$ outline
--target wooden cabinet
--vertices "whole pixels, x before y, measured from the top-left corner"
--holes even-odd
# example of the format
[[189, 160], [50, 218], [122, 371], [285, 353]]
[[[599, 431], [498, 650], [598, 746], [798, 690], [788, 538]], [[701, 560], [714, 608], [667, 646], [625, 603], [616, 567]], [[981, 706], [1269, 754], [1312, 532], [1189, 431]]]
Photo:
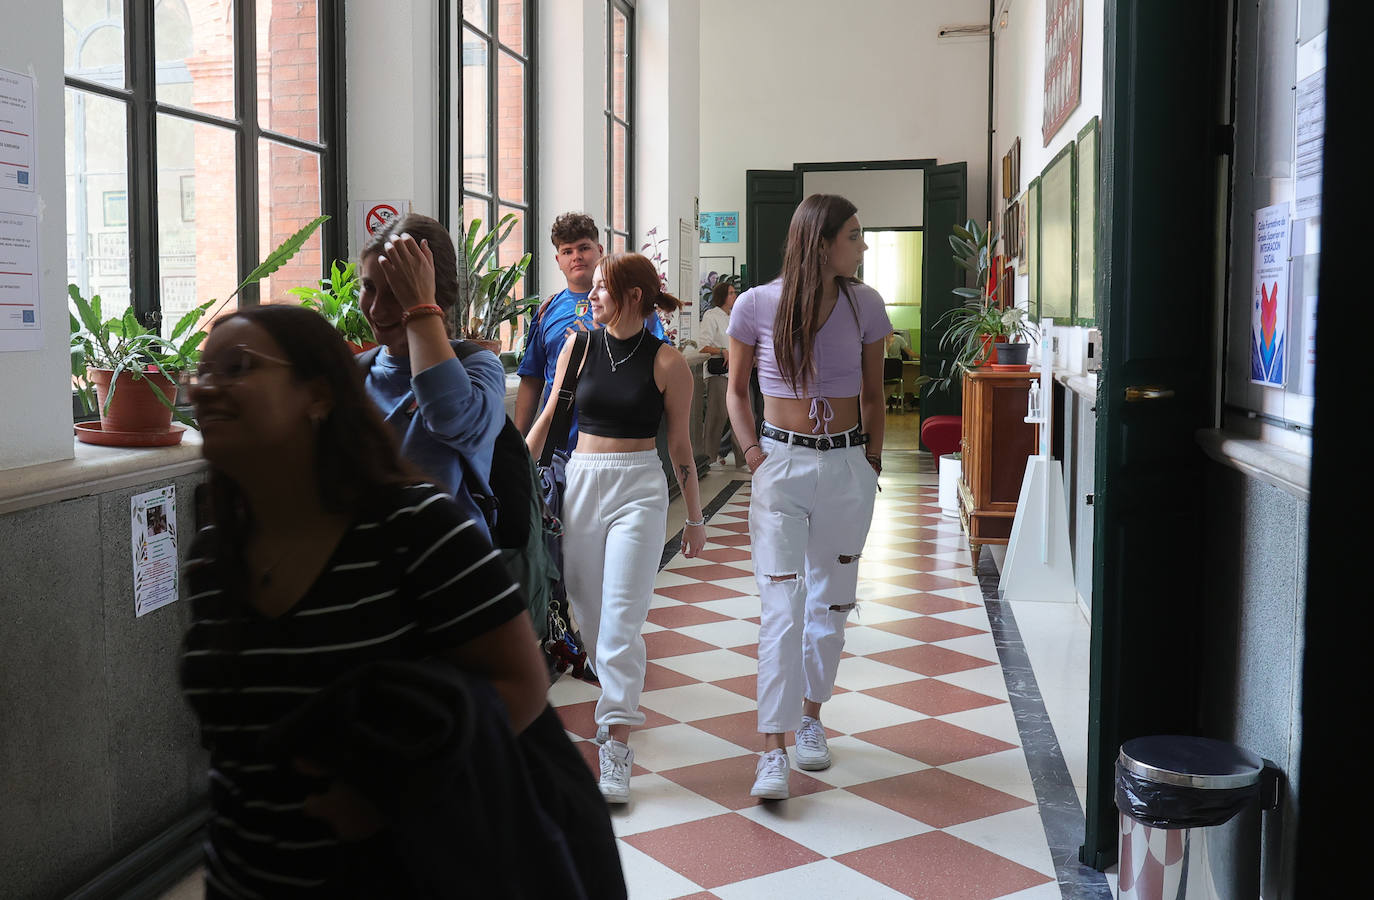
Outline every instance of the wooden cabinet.
[[1025, 422], [1029, 384], [1040, 376], [1035, 372], [996, 372], [981, 367], [964, 376], [962, 407], [962, 475], [959, 485], [959, 503], [961, 523], [967, 534], [975, 565], [981, 544], [1008, 544], [1028, 457], [1036, 453], [1038, 436], [1037, 426]]

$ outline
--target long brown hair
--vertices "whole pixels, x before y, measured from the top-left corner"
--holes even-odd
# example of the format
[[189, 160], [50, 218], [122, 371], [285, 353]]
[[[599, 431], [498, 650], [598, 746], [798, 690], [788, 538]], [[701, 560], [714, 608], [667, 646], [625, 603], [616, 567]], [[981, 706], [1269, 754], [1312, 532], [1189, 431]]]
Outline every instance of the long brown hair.
[[797, 393], [804, 393], [814, 373], [813, 346], [820, 324], [820, 309], [824, 286], [822, 282], [822, 242], [833, 241], [844, 223], [857, 213], [857, 207], [844, 197], [828, 194], [813, 194], [805, 199], [795, 211], [790, 223], [782, 271], [782, 289], [773, 327], [774, 352], [781, 375]]
[[652, 262], [640, 253], [621, 252], [607, 255], [599, 264], [606, 287], [617, 303], [617, 318], [626, 311], [625, 299], [633, 288], [641, 289], [641, 304], [637, 314], [641, 320], [648, 317], [656, 307], [667, 312], [674, 312], [684, 305], [674, 296], [662, 290], [660, 278]]

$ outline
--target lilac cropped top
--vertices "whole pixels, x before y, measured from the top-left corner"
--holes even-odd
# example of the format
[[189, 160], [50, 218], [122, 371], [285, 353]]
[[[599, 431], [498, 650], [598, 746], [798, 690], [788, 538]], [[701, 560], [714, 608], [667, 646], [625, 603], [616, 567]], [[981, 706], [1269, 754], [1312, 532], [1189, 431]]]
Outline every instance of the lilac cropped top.
[[[833, 310], [817, 334], [813, 347], [815, 371], [807, 387], [812, 397], [853, 397], [859, 395], [861, 383], [861, 345], [882, 341], [893, 330], [881, 297], [871, 286], [852, 282], [846, 286], [852, 305], [842, 289]], [[731, 312], [728, 333], [730, 337], [754, 346], [761, 390], [767, 396], [804, 399], [781, 374], [773, 346], [773, 327], [782, 288], [781, 278], [767, 284], [752, 288], [739, 296]]]

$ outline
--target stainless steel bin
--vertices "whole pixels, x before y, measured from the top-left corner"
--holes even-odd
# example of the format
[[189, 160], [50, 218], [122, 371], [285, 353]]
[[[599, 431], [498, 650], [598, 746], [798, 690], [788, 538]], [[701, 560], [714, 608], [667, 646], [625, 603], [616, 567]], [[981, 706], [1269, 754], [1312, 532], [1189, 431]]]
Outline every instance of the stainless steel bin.
[[1119, 900], [1253, 900], [1260, 895], [1260, 829], [1262, 808], [1272, 808], [1277, 798], [1278, 771], [1273, 765], [1235, 745], [1213, 739], [1183, 736], [1150, 736], [1129, 741], [1122, 745], [1116, 765], [1116, 802], [1119, 812]]

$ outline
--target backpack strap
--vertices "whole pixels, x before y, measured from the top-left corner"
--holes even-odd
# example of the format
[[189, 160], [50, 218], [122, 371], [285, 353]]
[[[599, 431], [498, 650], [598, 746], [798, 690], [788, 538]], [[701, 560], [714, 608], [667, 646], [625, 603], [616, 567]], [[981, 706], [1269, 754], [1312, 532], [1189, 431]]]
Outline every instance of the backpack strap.
[[548, 434], [545, 440], [539, 463], [541, 467], [548, 467], [552, 462], [555, 449], [565, 449], [569, 438], [572, 413], [580, 371], [590, 341], [590, 331], [577, 331], [574, 343], [573, 352], [558, 388], [558, 400]]

